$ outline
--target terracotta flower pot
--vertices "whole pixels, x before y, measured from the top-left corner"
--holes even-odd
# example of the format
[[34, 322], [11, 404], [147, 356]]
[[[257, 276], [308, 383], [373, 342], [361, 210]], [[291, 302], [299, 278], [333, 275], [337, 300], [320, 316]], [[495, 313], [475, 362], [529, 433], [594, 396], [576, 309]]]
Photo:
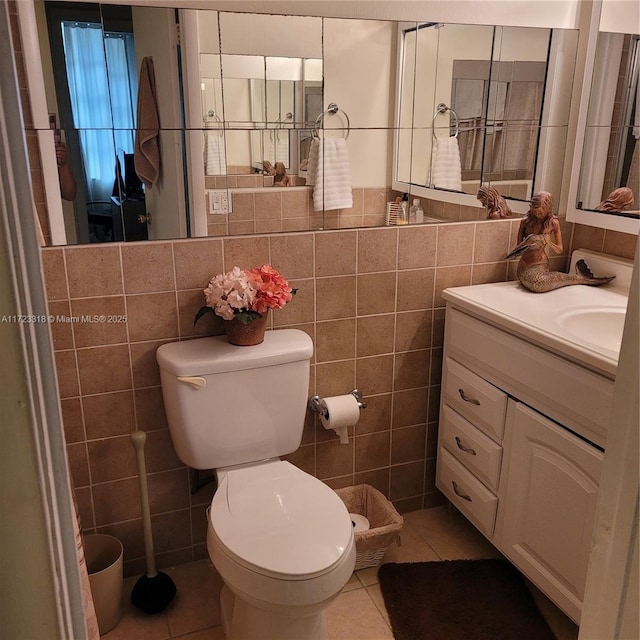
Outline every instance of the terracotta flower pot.
[[228, 343], [238, 346], [252, 346], [257, 345], [263, 342], [268, 318], [268, 310], [264, 314], [252, 321], [244, 324], [237, 318], [224, 322]]

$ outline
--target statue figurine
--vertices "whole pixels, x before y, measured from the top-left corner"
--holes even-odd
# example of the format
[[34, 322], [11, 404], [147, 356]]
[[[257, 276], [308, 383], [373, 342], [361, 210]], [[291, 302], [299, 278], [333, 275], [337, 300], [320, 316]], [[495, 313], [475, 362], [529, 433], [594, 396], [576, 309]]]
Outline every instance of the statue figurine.
[[290, 182], [290, 178], [286, 171], [284, 163], [280, 162], [276, 162], [274, 167], [273, 182], [273, 186], [289, 186]]
[[549, 270], [549, 260], [544, 247], [548, 244], [547, 237], [543, 234], [533, 234], [528, 236], [511, 252], [507, 255], [507, 259], [521, 255], [517, 268], [517, 276], [521, 284], [527, 289], [535, 293], [545, 292], [571, 285], [581, 284], [595, 286], [603, 285], [613, 280], [616, 276], [595, 277], [582, 258], [575, 264], [576, 274], [569, 274]]
[[633, 191], [627, 187], [621, 187], [614, 190], [608, 195], [606, 199], [599, 204], [596, 210], [607, 211], [616, 211], [621, 212], [631, 208], [634, 203], [634, 198]]
[[500, 219], [510, 217], [512, 213], [507, 203], [495, 187], [488, 185], [483, 185], [478, 189], [477, 198], [487, 210], [487, 219]]
[[552, 213], [553, 200], [549, 192], [540, 192], [532, 198], [529, 211], [522, 220], [518, 232], [518, 245], [505, 257], [510, 258], [521, 256], [517, 268], [517, 278], [525, 288], [536, 293], [545, 292], [571, 285], [583, 284], [597, 286], [610, 282], [616, 276], [606, 277], [595, 277], [582, 258], [576, 264], [576, 274], [568, 274], [550, 270], [546, 247], [550, 247], [557, 253], [561, 253], [563, 249], [559, 220]]
[[546, 243], [556, 253], [562, 253], [563, 247], [560, 225], [558, 218], [553, 215], [553, 196], [548, 192], [543, 191], [534, 195], [530, 202], [530, 209], [521, 221], [518, 232], [517, 240], [520, 244], [527, 236], [534, 235], [545, 235]]

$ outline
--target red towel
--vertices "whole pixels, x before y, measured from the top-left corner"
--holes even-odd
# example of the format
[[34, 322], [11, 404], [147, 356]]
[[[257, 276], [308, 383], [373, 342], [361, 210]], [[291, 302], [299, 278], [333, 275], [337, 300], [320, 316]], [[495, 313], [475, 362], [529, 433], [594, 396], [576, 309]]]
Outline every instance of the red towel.
[[149, 189], [158, 181], [161, 163], [158, 139], [160, 125], [156, 97], [156, 90], [153, 60], [151, 57], [145, 57], [141, 64], [138, 91], [137, 114], [137, 125], [134, 156], [134, 164], [137, 175]]

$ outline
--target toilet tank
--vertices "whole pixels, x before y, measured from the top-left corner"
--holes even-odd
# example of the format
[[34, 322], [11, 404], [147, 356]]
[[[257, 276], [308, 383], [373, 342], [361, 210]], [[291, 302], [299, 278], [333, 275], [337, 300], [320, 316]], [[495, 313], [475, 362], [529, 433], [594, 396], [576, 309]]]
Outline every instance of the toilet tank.
[[264, 343], [246, 348], [228, 344], [225, 335], [164, 344], [157, 349], [157, 360], [160, 370], [163, 397], [171, 436], [178, 456], [186, 465], [198, 469], [215, 469], [289, 454], [300, 446], [307, 405], [310, 364], [313, 348], [311, 338], [299, 329], [266, 331]]

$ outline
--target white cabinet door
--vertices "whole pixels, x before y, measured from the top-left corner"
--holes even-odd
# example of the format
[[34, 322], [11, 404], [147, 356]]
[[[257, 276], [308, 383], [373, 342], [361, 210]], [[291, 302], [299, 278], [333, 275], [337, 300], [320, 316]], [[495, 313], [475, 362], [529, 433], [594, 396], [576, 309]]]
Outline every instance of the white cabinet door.
[[580, 617], [595, 516], [603, 453], [596, 448], [521, 403], [509, 399], [504, 442], [504, 464], [499, 495], [495, 543], [502, 552], [577, 623]]

